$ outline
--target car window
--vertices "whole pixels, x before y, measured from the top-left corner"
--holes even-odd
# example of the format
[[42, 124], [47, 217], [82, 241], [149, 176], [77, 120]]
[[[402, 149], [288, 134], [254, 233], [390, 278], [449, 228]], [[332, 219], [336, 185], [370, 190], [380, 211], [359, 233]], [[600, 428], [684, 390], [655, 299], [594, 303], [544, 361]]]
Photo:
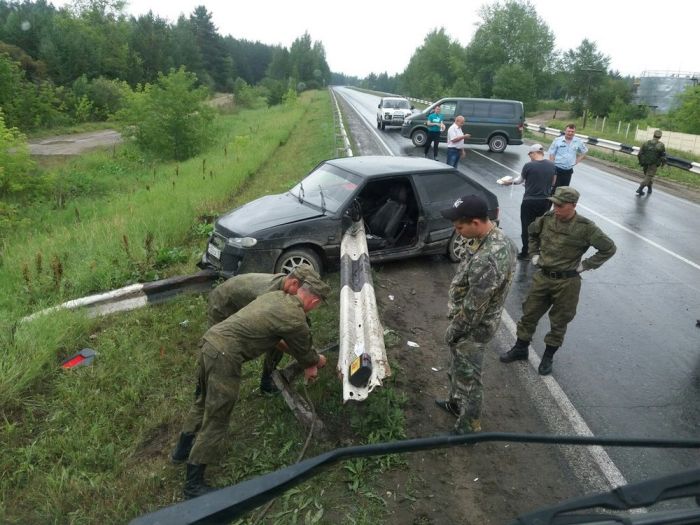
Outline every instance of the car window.
[[491, 103], [490, 114], [491, 117], [502, 118], [507, 118], [511, 119], [515, 117], [515, 104], [493, 102]]
[[444, 203], [448, 205], [454, 202], [456, 198], [464, 195], [475, 194], [482, 195], [483, 191], [455, 172], [443, 172], [445, 173], [426, 174], [422, 174], [416, 177], [416, 180], [422, 188], [425, 193], [425, 198], [431, 203]]
[[459, 114], [460, 114], [466, 117], [470, 116], [474, 114], [474, 103], [472, 102], [461, 101], [459, 105]]
[[406, 100], [401, 100], [397, 102], [397, 108], [400, 109], [410, 109], [410, 105], [408, 101]]
[[333, 213], [338, 211], [342, 204], [346, 202], [355, 191], [361, 182], [361, 178], [355, 175], [326, 164], [320, 166], [290, 190], [291, 194], [303, 201], [325, 209]]
[[456, 110], [457, 104], [456, 102], [443, 102], [441, 105], [441, 113], [445, 119], [454, 118]]

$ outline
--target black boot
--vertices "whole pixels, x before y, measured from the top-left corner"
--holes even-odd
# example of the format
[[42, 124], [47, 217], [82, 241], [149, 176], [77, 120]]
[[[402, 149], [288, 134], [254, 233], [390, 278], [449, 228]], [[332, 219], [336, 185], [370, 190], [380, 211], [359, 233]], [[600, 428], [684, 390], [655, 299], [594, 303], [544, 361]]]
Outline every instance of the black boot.
[[645, 185], [640, 185], [638, 189], [636, 190], [636, 194], [640, 196], [644, 195], [644, 190], [643, 192], [644, 186]]
[[435, 400], [435, 404], [440, 408], [455, 417], [459, 417], [461, 413], [460, 406], [456, 402], [449, 400]]
[[175, 464], [180, 464], [187, 460], [193, 445], [196, 434], [194, 433], [188, 433], [182, 432], [174, 449], [171, 454], [171, 461]]
[[647, 186], [648, 189], [647, 194], [650, 195], [652, 194], [652, 186], [651, 184]]
[[204, 473], [206, 468], [206, 464], [191, 464], [189, 462], [186, 466], [186, 479], [183, 491], [183, 495], [185, 499], [191, 499], [205, 494], [213, 490], [215, 490], [204, 482]]
[[263, 372], [261, 376], [260, 385], [260, 389], [262, 393], [267, 394], [278, 394], [279, 390], [275, 384], [272, 378], [272, 374], [267, 374]]
[[546, 345], [545, 351], [539, 366], [538, 369], [538, 373], [541, 375], [548, 375], [552, 372], [553, 358], [554, 355], [559, 348], [556, 346]]
[[509, 363], [518, 360], [525, 360], [528, 358], [529, 350], [529, 341], [525, 341], [517, 338], [515, 345], [507, 352], [499, 357], [500, 361], [504, 363]]

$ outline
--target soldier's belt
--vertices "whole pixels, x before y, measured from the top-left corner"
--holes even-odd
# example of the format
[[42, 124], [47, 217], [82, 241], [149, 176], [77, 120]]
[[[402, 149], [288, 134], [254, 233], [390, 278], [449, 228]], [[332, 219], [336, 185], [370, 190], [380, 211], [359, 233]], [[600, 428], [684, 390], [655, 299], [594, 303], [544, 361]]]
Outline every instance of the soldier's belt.
[[543, 275], [549, 278], [554, 279], [562, 279], [575, 277], [579, 275], [577, 271], [575, 270], [556, 271], [548, 270], [543, 268], [539, 271], [541, 271]]

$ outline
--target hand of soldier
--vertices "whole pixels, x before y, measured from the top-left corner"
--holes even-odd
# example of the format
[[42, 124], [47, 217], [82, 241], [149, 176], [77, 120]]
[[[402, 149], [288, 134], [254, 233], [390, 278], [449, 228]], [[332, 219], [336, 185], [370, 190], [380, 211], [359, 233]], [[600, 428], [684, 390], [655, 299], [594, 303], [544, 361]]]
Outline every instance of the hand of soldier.
[[317, 378], [318, 373], [318, 369], [317, 366], [313, 366], [306, 368], [304, 371], [304, 376], [306, 383], [310, 383], [314, 382]]
[[531, 256], [531, 261], [533, 265], [538, 266], [540, 256], [538, 254]]
[[321, 354], [320, 353], [318, 362], [316, 366], [318, 368], [324, 368], [327, 362], [327, 358], [323, 355]]

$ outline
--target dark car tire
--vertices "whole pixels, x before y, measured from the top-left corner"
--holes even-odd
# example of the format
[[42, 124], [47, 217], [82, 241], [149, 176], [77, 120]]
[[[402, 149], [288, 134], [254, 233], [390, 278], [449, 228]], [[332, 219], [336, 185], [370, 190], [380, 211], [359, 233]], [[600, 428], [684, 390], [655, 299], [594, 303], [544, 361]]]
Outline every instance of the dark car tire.
[[382, 125], [380, 121], [378, 119], [377, 122], [377, 127], [378, 129], [382, 129]]
[[295, 267], [301, 264], [309, 264], [321, 276], [323, 268], [321, 261], [318, 255], [312, 250], [305, 248], [291, 248], [283, 253], [279, 258], [275, 266], [275, 273], [288, 273]]
[[497, 134], [492, 136], [489, 140], [488, 145], [490, 151], [498, 153], [502, 153], [506, 148], [508, 144], [508, 141], [506, 136], [499, 134]]
[[426, 145], [427, 139], [427, 132], [422, 129], [418, 129], [411, 134], [411, 138], [413, 143], [415, 147], [422, 147]]
[[386, 125], [382, 120], [381, 126], [381, 130], [385, 130]]
[[462, 260], [463, 256], [466, 251], [466, 242], [460, 242], [460, 234], [454, 231], [448, 243], [447, 251], [447, 255], [451, 262], [459, 262]]

